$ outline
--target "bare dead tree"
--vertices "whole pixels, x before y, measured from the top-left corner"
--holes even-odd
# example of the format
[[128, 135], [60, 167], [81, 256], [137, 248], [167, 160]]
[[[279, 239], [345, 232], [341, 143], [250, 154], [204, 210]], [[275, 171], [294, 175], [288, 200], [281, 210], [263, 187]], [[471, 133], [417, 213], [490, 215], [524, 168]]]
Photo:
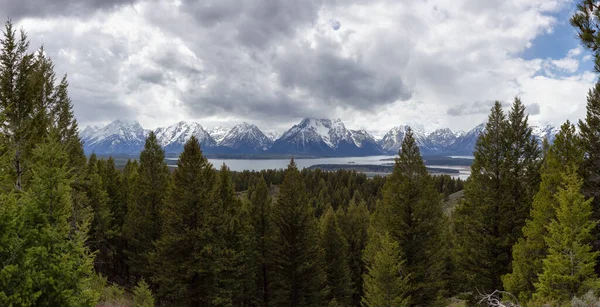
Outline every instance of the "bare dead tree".
[[[486, 306], [491, 307], [520, 307], [518, 300], [514, 295], [508, 292], [496, 290], [489, 294], [484, 294], [480, 293], [479, 298], [478, 305]], [[511, 299], [508, 301], [502, 301], [502, 297], [507, 297], [507, 296]]]

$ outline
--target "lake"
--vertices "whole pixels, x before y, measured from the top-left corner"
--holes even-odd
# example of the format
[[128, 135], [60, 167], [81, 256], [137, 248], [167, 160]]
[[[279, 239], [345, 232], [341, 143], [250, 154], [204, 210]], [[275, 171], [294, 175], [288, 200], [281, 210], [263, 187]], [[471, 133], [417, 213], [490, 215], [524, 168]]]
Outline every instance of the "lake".
[[[209, 162], [218, 170], [223, 163], [228, 166], [232, 171], [259, 171], [267, 169], [285, 169], [291, 160], [287, 159], [226, 159], [208, 158]], [[320, 164], [353, 164], [380, 165], [392, 163], [389, 159], [395, 156], [368, 156], [366, 157], [343, 157], [325, 158], [303, 159], [295, 159], [298, 168], [301, 169]], [[458, 174], [451, 176], [466, 179], [470, 174], [470, 166], [444, 165], [427, 165], [428, 167], [437, 168], [455, 169], [460, 170]], [[175, 167], [178, 158], [170, 157], [166, 159], [169, 166]]]

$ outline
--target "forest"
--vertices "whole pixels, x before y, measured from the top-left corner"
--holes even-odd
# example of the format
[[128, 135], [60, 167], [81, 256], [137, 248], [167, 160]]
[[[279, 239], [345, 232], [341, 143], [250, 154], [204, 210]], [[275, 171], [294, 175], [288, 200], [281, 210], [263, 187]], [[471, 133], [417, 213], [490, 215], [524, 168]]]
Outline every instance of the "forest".
[[[84, 154], [66, 78], [56, 78], [53, 63], [41, 47], [31, 54], [27, 34], [7, 21], [0, 46], [0, 306], [504, 306], [600, 306], [600, 226], [600, 82], [588, 91], [586, 116], [577, 123], [565, 122], [553, 143], [535, 141], [523, 103], [517, 96], [508, 111], [497, 101], [490, 111], [485, 129], [477, 141], [471, 175], [466, 182], [447, 176], [429, 176], [413, 135], [409, 130], [395, 159], [391, 176], [370, 178], [356, 171], [299, 169], [292, 158], [286, 169], [251, 172], [232, 172], [224, 165], [217, 169], [209, 163], [195, 137], [190, 137], [173, 170], [166, 166], [165, 153], [151, 132], [140, 155], [120, 170], [113, 159]], [[584, 0], [571, 20], [583, 45], [595, 55], [596, 71], [600, 73], [600, 34], [596, 33], [600, 12], [591, 0]]]

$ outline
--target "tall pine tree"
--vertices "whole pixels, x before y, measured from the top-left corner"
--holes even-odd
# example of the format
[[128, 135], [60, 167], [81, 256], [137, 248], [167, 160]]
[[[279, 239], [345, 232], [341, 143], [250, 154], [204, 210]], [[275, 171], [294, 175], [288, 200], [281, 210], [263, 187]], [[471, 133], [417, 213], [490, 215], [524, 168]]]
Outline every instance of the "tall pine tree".
[[273, 222], [271, 216], [271, 212], [273, 207], [271, 198], [269, 194], [269, 190], [263, 176], [259, 176], [249, 190], [249, 198], [251, 206], [250, 212], [254, 234], [254, 244], [255, 249], [254, 253], [256, 270], [256, 296], [255, 300], [259, 306], [267, 306], [271, 305], [271, 296], [272, 267], [270, 253], [274, 232]]
[[[60, 145], [51, 138], [45, 143], [38, 146], [32, 153], [32, 175], [30, 184], [18, 201], [22, 209], [19, 218], [23, 224], [19, 236], [23, 241], [11, 259], [4, 259], [3, 264], [9, 263], [9, 268], [0, 279], [5, 287], [0, 292], [0, 305], [39, 306], [94, 306], [98, 296], [90, 287], [93, 258], [85, 246], [85, 238], [80, 236], [74, 238], [70, 237], [70, 227], [68, 220], [71, 213], [70, 182], [67, 157]], [[12, 275], [14, 280], [5, 280]]]
[[303, 306], [319, 306], [324, 304], [324, 300], [328, 290], [326, 286], [326, 276], [324, 269], [323, 252], [319, 245], [318, 225], [312, 209], [309, 205], [306, 189], [295, 163], [292, 159], [285, 173], [276, 204], [273, 210], [273, 218], [276, 234], [272, 251], [272, 256], [274, 273], [273, 290], [275, 305], [283, 305], [296, 307]]
[[556, 212], [556, 219], [552, 220], [548, 226], [548, 233], [544, 238], [548, 247], [548, 255], [543, 261], [543, 271], [539, 277], [539, 282], [535, 283], [536, 290], [534, 298], [544, 301], [555, 300], [560, 302], [569, 301], [572, 297], [582, 295], [591, 290], [597, 290], [600, 286], [600, 281], [595, 273], [594, 269], [598, 253], [592, 251], [591, 243], [593, 239], [592, 230], [598, 223], [592, 220], [592, 199], [586, 200], [580, 192], [583, 183], [578, 177], [575, 169], [570, 169], [563, 176], [563, 185], [555, 196], [559, 203]]
[[495, 103], [488, 118], [485, 131], [478, 138], [474, 154], [475, 158], [471, 170], [471, 175], [466, 184], [464, 201], [458, 208], [454, 215], [456, 236], [458, 268], [461, 273], [460, 279], [464, 281], [462, 290], [471, 291], [478, 289], [483, 292], [490, 292], [502, 288], [501, 276], [509, 273], [513, 246], [521, 235], [521, 231], [529, 214], [533, 196], [537, 188], [540, 151], [531, 135], [531, 129], [528, 125], [523, 105], [517, 97], [507, 119], [499, 102]]
[[364, 295], [361, 302], [362, 306], [367, 307], [404, 307], [411, 306], [411, 299], [409, 293], [410, 284], [409, 277], [403, 267], [403, 261], [400, 260], [400, 250], [397, 241], [387, 233], [382, 234], [378, 230], [370, 233], [369, 243], [366, 252], [367, 272], [364, 276]]
[[202, 154], [198, 140], [192, 136], [185, 145], [177, 163], [178, 167], [173, 174], [173, 183], [169, 189], [166, 205], [161, 211], [163, 225], [161, 237], [156, 243], [157, 251], [154, 257], [154, 266], [157, 271], [154, 280], [159, 286], [159, 298], [164, 302], [170, 305], [181, 306], [210, 306], [217, 293], [217, 280], [219, 273], [217, 265], [220, 256], [219, 249], [223, 242], [216, 237], [219, 233], [213, 228], [217, 226], [214, 220], [216, 216], [214, 193], [214, 187], [216, 183], [216, 174], [210, 163]]
[[431, 305], [436, 301], [444, 289], [446, 282], [443, 277], [445, 264], [445, 234], [447, 222], [443, 212], [439, 193], [435, 189], [421, 157], [420, 152], [410, 128], [404, 138], [399, 156], [396, 160], [394, 170], [385, 184], [382, 192], [383, 196], [374, 217], [374, 223], [381, 228], [382, 233], [389, 232], [393, 239], [397, 241], [400, 248], [401, 259], [405, 260], [404, 267], [410, 276], [409, 293], [412, 305]]
[[343, 306], [347, 306], [351, 304], [352, 290], [352, 283], [350, 274], [350, 270], [348, 262], [348, 245], [343, 235], [332, 207], [328, 206], [321, 218], [321, 237], [320, 241], [321, 247], [324, 252], [326, 265], [325, 270], [330, 291], [328, 299], [331, 300], [335, 299], [337, 303]]
[[352, 293], [352, 306], [359, 306], [363, 295], [363, 276], [366, 272], [366, 266], [363, 257], [363, 253], [368, 241], [368, 230], [370, 221], [370, 214], [364, 201], [356, 202], [357, 197], [355, 196], [346, 210], [340, 207], [336, 212], [338, 221], [343, 234], [348, 245], [348, 260], [353, 290]]
[[151, 274], [152, 270], [148, 260], [150, 253], [154, 251], [153, 241], [159, 239], [161, 231], [161, 220], [160, 211], [164, 208], [166, 194], [170, 179], [170, 174], [167, 166], [164, 160], [165, 156], [164, 152], [158, 142], [154, 133], [150, 132], [145, 144], [144, 150], [140, 154], [139, 176], [135, 190], [136, 196], [136, 200], [128, 204], [127, 213], [123, 230], [127, 241], [128, 247], [126, 252], [131, 273], [137, 276], [147, 276]]
[[529, 300], [535, 290], [534, 285], [542, 271], [542, 261], [546, 258], [548, 248], [544, 239], [548, 232], [547, 226], [556, 216], [556, 209], [558, 202], [555, 196], [563, 181], [563, 175], [567, 170], [579, 168], [583, 160], [583, 150], [580, 139], [571, 123], [567, 122], [562, 125], [559, 133], [556, 137], [553, 144], [549, 149], [544, 160], [541, 173], [542, 181], [538, 192], [534, 198], [530, 217], [523, 229], [523, 238], [519, 239], [513, 248], [512, 273], [508, 274], [503, 277], [504, 288], [518, 297], [521, 302], [525, 302]]
[[0, 124], [2, 133], [6, 135], [5, 141], [9, 142], [12, 155], [12, 161], [13, 167], [11, 171], [17, 190], [22, 189], [27, 176], [27, 161], [33, 147], [32, 139], [37, 137], [33, 128], [34, 108], [34, 92], [30, 90], [32, 86], [32, 75], [34, 67], [34, 56], [28, 53], [29, 43], [26, 35], [22, 30], [18, 38], [12, 22], [8, 21], [5, 25], [4, 37], [0, 42], [1, 49], [0, 56], [0, 110], [3, 120]]

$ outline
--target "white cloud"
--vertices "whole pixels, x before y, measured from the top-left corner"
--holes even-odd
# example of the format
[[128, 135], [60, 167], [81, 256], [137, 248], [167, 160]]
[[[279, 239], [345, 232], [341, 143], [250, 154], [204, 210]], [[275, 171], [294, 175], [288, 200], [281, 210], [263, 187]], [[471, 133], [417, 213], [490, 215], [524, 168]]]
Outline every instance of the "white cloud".
[[147, 127], [169, 124], [184, 119], [194, 119], [207, 126], [247, 120], [256, 123], [264, 129], [283, 130], [303, 116], [341, 117], [351, 128], [365, 128], [375, 133], [381, 133], [395, 125], [407, 123], [429, 130], [444, 126], [466, 131], [486, 119], [487, 111], [457, 117], [449, 115], [448, 109], [494, 100], [510, 101], [518, 94], [527, 105], [538, 104], [540, 112], [530, 118], [534, 123], [559, 125], [566, 119], [575, 119], [584, 115], [586, 91], [595, 80], [591, 73], [578, 73], [580, 60], [587, 60], [580, 48], [574, 48], [562, 59], [521, 59], [520, 54], [531, 46], [536, 37], [551, 32], [557, 21], [552, 15], [565, 8], [569, 0], [475, 0], [339, 1], [308, 0], [301, 5], [283, 1], [256, 1], [242, 5], [237, 1], [207, 1], [212, 5], [197, 5], [187, 0], [146, 0], [135, 4], [97, 12], [85, 17], [49, 17], [24, 19], [19, 22], [29, 32], [35, 46], [44, 42], [60, 73], [69, 73], [76, 114], [83, 124], [121, 118], [138, 119]]

